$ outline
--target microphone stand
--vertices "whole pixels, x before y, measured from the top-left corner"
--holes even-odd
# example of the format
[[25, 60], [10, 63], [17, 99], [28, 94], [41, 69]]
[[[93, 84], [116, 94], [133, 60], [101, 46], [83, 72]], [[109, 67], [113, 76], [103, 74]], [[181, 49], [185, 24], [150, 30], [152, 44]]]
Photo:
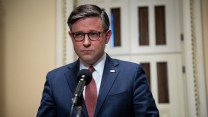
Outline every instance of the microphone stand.
[[[81, 116], [82, 106], [83, 100], [82, 102], [82, 97], [78, 98], [77, 97], [77, 102], [73, 102], [72, 106], [71, 107], [70, 117], [72, 117], [72, 112], [73, 114], [74, 107], [76, 107], [76, 117], [80, 117]], [[73, 99], [72, 99], [73, 101], [75, 100]]]
[[79, 98], [77, 104], [77, 106], [76, 117], [80, 117], [82, 109], [82, 102], [83, 104], [82, 98]]

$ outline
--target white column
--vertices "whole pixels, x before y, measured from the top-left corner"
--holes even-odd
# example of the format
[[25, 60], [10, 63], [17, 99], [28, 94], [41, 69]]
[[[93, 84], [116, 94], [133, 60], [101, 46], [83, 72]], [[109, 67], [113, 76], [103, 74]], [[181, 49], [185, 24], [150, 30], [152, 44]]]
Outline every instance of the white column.
[[70, 38], [68, 34], [68, 30], [69, 30], [67, 23], [67, 20], [70, 13], [73, 9], [73, 4], [74, 4], [73, 0], [56, 0], [56, 67], [62, 66], [63, 65], [74, 61], [74, 52], [72, 43]]

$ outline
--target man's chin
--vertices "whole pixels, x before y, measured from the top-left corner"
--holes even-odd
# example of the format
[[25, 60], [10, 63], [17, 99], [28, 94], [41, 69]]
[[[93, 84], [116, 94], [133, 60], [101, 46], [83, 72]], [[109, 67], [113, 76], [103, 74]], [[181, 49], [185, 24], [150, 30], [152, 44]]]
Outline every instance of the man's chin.
[[86, 57], [81, 58], [82, 61], [87, 64], [92, 65], [93, 63], [93, 58], [92, 57], [88, 57], [84, 56]]

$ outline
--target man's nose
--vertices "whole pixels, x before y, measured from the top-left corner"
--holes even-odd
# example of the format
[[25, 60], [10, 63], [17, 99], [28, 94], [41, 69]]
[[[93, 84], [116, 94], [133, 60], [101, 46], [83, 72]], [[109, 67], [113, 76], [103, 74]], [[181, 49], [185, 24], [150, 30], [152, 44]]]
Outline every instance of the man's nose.
[[83, 42], [84, 47], [85, 46], [89, 46], [91, 43], [91, 42], [87, 34], [85, 34]]

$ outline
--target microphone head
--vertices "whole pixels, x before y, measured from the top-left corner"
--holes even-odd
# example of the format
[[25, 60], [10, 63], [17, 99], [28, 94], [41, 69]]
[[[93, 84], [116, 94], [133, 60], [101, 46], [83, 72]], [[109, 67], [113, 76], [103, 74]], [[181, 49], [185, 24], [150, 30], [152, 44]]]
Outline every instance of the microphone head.
[[85, 85], [88, 85], [91, 81], [92, 77], [92, 73], [87, 69], [83, 69], [79, 71], [77, 77], [78, 82], [80, 79], [84, 79], [85, 81]]

